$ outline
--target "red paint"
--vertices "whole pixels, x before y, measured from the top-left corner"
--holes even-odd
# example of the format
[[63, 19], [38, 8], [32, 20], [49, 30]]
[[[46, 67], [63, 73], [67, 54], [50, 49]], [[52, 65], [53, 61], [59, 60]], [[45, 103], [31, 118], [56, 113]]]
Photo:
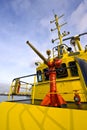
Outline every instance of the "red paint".
[[56, 84], [56, 72], [55, 67], [57, 67], [55, 66], [60, 67], [62, 60], [60, 59], [61, 60], [57, 59], [53, 60], [55, 61], [50, 61], [48, 62], [49, 72], [50, 86], [50, 94], [47, 94], [41, 103], [41, 105], [46, 106], [57, 106], [62, 107], [62, 105], [66, 105], [66, 103], [60, 94], [58, 94]]
[[20, 84], [21, 86], [20, 82], [21, 81], [18, 82], [17, 93], [19, 93], [20, 89]]

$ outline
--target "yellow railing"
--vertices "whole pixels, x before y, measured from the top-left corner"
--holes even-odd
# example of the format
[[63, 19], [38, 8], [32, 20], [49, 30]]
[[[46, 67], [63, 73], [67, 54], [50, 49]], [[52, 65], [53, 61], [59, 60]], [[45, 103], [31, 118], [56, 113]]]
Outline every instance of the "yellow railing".
[[[31, 90], [33, 85], [35, 86], [35, 83], [36, 83], [36, 76], [34, 77], [35, 74], [32, 75], [24, 76], [23, 77], [16, 78], [12, 82], [11, 86], [10, 86], [9, 93], [8, 93], [8, 100], [10, 100], [10, 97], [12, 97], [12, 100], [13, 100], [13, 97], [15, 95], [21, 96], [21, 95], [26, 96], [27, 94], [28, 96], [31, 95]], [[21, 78], [25, 78], [28, 77], [28, 78], [33, 76], [34, 77], [34, 83], [29, 83], [25, 81], [21, 81]], [[34, 98], [32, 102], [34, 102]], [[33, 94], [33, 97], [34, 97], [34, 94]], [[30, 81], [32, 81], [32, 79]], [[29, 80], [29, 79], [28, 80]]]

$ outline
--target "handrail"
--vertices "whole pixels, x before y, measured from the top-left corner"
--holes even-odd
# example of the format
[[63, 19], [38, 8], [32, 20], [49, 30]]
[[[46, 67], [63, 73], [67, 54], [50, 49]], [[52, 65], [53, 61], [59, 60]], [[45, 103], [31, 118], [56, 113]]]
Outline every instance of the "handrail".
[[19, 79], [29, 77], [37, 75], [38, 74], [30, 74], [32, 75], [28, 75], [19, 77], [13, 79], [13, 81], [17, 79]]
[[83, 35], [87, 35], [87, 32], [83, 33], [75, 36], [73, 36], [63, 39], [63, 41], [68, 40], [73, 38], [82, 36]]
[[[17, 79], [25, 78], [33, 76], [37, 76], [37, 74], [30, 74], [32, 75], [28, 75], [19, 77], [13, 79], [13, 81]], [[60, 68], [57, 68], [54, 70], [49, 71], [49, 70], [46, 72], [41, 72], [41, 74], [43, 74], [55, 71], [60, 70]], [[61, 69], [67, 69], [74, 68], [76, 66], [74, 65], [68, 67], [64, 67]], [[31, 83], [29, 83], [22, 81], [19, 82], [25, 83], [30, 85], [34, 85]]]

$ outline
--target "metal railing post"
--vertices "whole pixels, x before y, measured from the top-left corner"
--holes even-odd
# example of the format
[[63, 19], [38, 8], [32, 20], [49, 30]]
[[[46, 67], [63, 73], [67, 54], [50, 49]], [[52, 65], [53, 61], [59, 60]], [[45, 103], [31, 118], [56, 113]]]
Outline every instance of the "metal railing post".
[[32, 104], [34, 104], [34, 102], [35, 90], [36, 80], [36, 76], [34, 76], [34, 84], [32, 92]]

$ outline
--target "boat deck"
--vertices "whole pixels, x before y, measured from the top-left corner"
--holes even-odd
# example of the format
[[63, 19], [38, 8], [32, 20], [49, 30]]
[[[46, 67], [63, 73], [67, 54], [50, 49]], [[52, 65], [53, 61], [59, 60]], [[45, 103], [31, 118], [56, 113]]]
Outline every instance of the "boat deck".
[[34, 130], [68, 130], [87, 130], [87, 120], [86, 122], [87, 116], [87, 110], [81, 110], [71, 109], [61, 108], [47, 107], [35, 105], [25, 104], [13, 102], [4, 102], [0, 103], [0, 115], [1, 119], [0, 124], [0, 130]]

